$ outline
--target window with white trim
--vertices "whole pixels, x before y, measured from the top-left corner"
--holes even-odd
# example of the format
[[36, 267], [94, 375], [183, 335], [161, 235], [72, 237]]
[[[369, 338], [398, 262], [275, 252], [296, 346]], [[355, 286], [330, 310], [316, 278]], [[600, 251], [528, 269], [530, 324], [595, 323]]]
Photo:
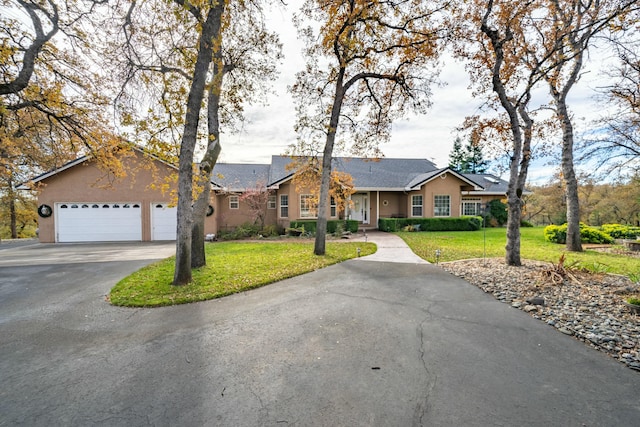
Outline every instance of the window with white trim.
[[337, 206], [335, 198], [332, 195], [330, 198], [330, 216], [332, 217], [336, 217], [337, 215]]
[[461, 204], [461, 215], [470, 216], [482, 215], [482, 209], [481, 198], [463, 198]]
[[274, 195], [269, 195], [267, 204], [267, 208], [270, 209], [276, 209], [276, 196]]
[[288, 205], [289, 207], [288, 200], [288, 195], [283, 194], [281, 195], [280, 196], [280, 217], [283, 218], [288, 218]]
[[232, 209], [239, 209], [239, 196], [235, 195], [236, 196], [232, 195], [233, 196], [229, 196], [229, 208]]
[[434, 195], [434, 217], [446, 217], [450, 216], [450, 195]]
[[310, 194], [301, 194], [300, 197], [300, 218], [315, 218], [317, 213], [317, 207], [314, 196]]
[[423, 215], [423, 196], [421, 195], [412, 195], [411, 202], [412, 200], [412, 207], [411, 212], [412, 212], [411, 216], [414, 217], [422, 217]]

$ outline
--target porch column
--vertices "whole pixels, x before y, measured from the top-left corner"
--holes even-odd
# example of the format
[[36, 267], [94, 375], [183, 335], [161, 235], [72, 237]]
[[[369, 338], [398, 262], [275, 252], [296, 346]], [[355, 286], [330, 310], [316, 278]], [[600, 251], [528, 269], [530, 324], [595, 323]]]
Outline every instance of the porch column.
[[380, 215], [379, 216], [380, 207], [379, 209], [380, 203], [380, 192], [379, 190], [375, 193], [377, 194], [376, 201], [376, 220], [375, 225], [376, 229], [379, 223], [379, 219]]

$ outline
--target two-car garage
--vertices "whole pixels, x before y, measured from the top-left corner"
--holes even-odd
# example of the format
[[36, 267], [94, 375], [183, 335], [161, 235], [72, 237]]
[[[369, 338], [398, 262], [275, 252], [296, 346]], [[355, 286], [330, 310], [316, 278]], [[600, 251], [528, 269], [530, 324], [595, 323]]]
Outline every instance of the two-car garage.
[[[129, 152], [117, 152], [122, 165], [121, 176], [116, 176], [91, 156], [84, 156], [32, 179], [24, 189], [38, 190], [38, 219], [39, 239], [41, 243], [138, 241], [170, 241], [176, 239], [177, 221], [174, 184], [177, 171], [175, 167], [152, 156], [146, 155], [142, 150], [134, 148]], [[213, 215], [205, 219], [205, 233], [213, 233], [216, 228], [216, 220]]]
[[[56, 204], [54, 216], [56, 225], [56, 242], [137, 241], [143, 240], [143, 211], [144, 211], [142, 202], [111, 203], [96, 203], [67, 202]], [[151, 240], [176, 240], [176, 208], [164, 203], [152, 203], [149, 207], [151, 230]]]

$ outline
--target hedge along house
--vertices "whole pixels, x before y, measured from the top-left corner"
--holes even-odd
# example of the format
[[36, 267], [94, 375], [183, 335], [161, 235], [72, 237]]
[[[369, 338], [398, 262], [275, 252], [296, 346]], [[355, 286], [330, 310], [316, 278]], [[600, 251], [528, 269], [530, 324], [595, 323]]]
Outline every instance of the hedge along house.
[[[491, 200], [503, 198], [507, 190], [507, 182], [489, 174], [461, 174], [449, 168], [438, 169], [429, 159], [394, 159], [334, 158], [334, 169], [352, 175], [355, 190], [345, 211], [345, 218], [358, 221], [363, 228], [377, 228], [379, 218], [396, 218], [455, 217], [481, 214], [483, 206]], [[269, 191], [265, 212], [266, 224], [275, 224], [284, 229], [294, 220], [312, 220], [318, 217], [311, 193], [308, 189], [299, 189], [292, 183], [296, 171], [286, 167], [294, 160], [285, 156], [273, 156], [269, 165], [233, 164], [217, 164], [214, 170], [212, 180], [217, 197], [216, 204], [217, 208], [216, 221], [220, 229], [231, 229], [254, 219], [243, 202], [242, 194], [250, 189], [263, 188]], [[340, 209], [330, 200], [327, 215], [328, 220], [339, 219]]]
[[[177, 175], [177, 168], [155, 157], [146, 154], [136, 148], [120, 155], [124, 173], [124, 177], [115, 177], [100, 167], [95, 159], [89, 156], [81, 157], [58, 168], [34, 178], [30, 183], [21, 185], [19, 189], [35, 189], [38, 193], [38, 232], [40, 243], [107, 241], [160, 241], [176, 239], [176, 219], [175, 196], [171, 194], [175, 186], [173, 177]], [[205, 221], [205, 229], [208, 234], [216, 231], [215, 217], [211, 214]], [[215, 194], [212, 198], [211, 213], [215, 200]]]

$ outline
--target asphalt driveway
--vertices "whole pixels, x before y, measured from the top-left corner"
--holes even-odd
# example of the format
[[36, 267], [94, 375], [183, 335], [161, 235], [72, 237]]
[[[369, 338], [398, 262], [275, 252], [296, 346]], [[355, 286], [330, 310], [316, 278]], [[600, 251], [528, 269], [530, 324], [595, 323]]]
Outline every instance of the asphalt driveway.
[[256, 290], [209, 302], [154, 309], [128, 309], [109, 306], [103, 297], [118, 279], [172, 250], [171, 245], [36, 245], [0, 251], [0, 425], [66, 425], [357, 426], [634, 426], [640, 418], [640, 374], [502, 303], [433, 265], [353, 260]]

